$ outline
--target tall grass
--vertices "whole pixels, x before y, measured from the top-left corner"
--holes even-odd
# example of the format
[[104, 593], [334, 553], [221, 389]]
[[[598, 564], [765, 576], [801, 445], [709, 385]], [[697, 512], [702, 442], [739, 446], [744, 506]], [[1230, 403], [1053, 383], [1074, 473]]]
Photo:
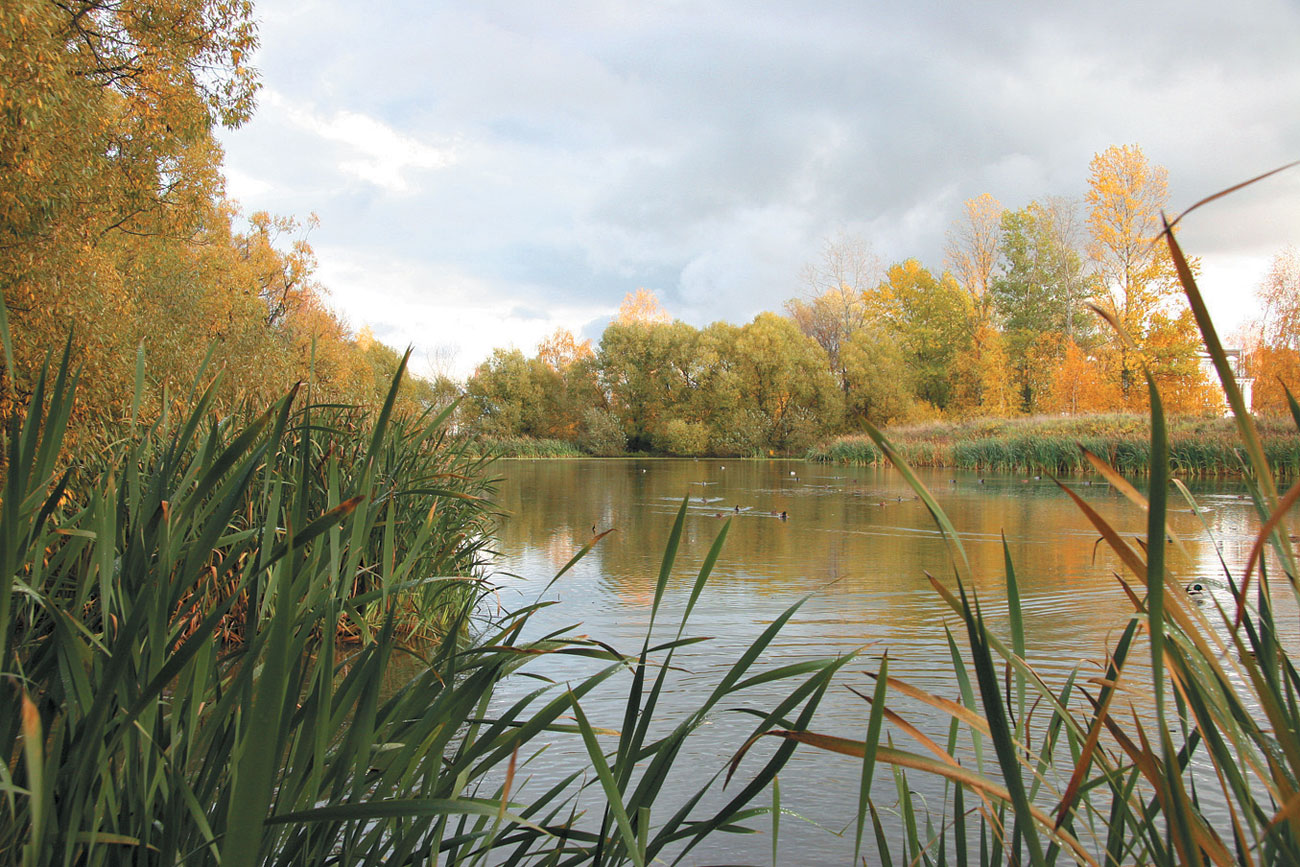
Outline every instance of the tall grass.
[[[991, 472], [1065, 475], [1092, 471], [1091, 465], [1083, 459], [1079, 446], [1104, 457], [1124, 474], [1147, 476], [1151, 471], [1149, 424], [1125, 415], [1075, 418], [985, 421], [902, 429], [890, 438], [896, 453], [913, 466], [945, 467]], [[1243, 473], [1242, 448], [1229, 420], [1183, 420], [1173, 425], [1168, 438], [1168, 454], [1174, 471], [1183, 476], [1200, 477], [1236, 475]], [[805, 458], [813, 461], [882, 466], [887, 459], [868, 434], [840, 436], [809, 451]], [[1287, 477], [1300, 476], [1300, 441], [1290, 432], [1271, 423], [1261, 439], [1273, 473]]]
[[[1149, 377], [1150, 437], [1144, 448], [1090, 463], [1147, 516], [1147, 532], [1137, 540], [1127, 538], [1063, 485], [1126, 568], [1115, 589], [1130, 601], [1134, 615], [1116, 626], [1115, 639], [1092, 677], [1082, 668], [1052, 687], [1027, 656], [1015, 569], [1008, 554], [1005, 564], [1010, 636], [995, 635], [984, 619], [968, 559], [953, 526], [894, 446], [877, 431], [870, 432], [876, 448], [902, 472], [926, 504], [949, 545], [954, 573], [950, 583], [931, 578], [934, 589], [959, 618], [969, 657], [953, 656], [963, 695], [956, 699], [934, 696], [878, 671], [867, 738], [856, 739], [793, 726], [774, 735], [862, 760], [865, 768], [891, 764], [900, 778], [896, 808], [905, 817], [906, 840], [877, 839], [877, 856], [884, 862], [904, 850], [911, 863], [1260, 864], [1300, 864], [1300, 676], [1275, 614], [1275, 593], [1299, 597], [1295, 556], [1280, 521], [1300, 498], [1300, 483], [1280, 495], [1274, 456], [1269, 455], [1246, 407], [1190, 271], [1172, 231], [1164, 237], [1236, 418], [1236, 449], [1262, 525], [1245, 570], [1235, 575], [1225, 564], [1221, 578], [1231, 604], [1199, 607], [1184, 590], [1167, 554], [1179, 545], [1165, 524], [1171, 496], [1192, 497], [1170, 472], [1184, 461], [1194, 469], [1206, 459], [1191, 451], [1175, 458], [1156, 386]], [[920, 737], [925, 753], [896, 748], [876, 728], [882, 716], [902, 738], [920, 735], [889, 703], [900, 695], [918, 699], [950, 718], [950, 738], [944, 743]], [[949, 798], [937, 816], [910, 793], [905, 777], [921, 771], [947, 780]], [[890, 805], [865, 777], [858, 812], [859, 829]], [[1149, 501], [1124, 480], [1123, 467], [1144, 467], [1151, 477]], [[1154, 704], [1144, 713], [1129, 707], [1133, 695], [1147, 695]], [[1144, 636], [1150, 654], [1144, 671], [1134, 664]], [[993, 746], [990, 763], [980, 762], [980, 744]], [[1300, 428], [1300, 406], [1291, 400], [1295, 424]]]
[[534, 459], [545, 458], [564, 458], [587, 457], [585, 453], [573, 443], [563, 440], [521, 436], [517, 437], [500, 437], [484, 438], [478, 441], [476, 448], [484, 454], [497, 457]]
[[[753, 674], [750, 669], [794, 609], [762, 633], [697, 708], [666, 733], [653, 726], [676, 648], [695, 641], [683, 632], [725, 538], [725, 528], [695, 579], [686, 613], [667, 639], [649, 631], [640, 652], [629, 657], [596, 642], [563, 634], [524, 638], [534, 605], [485, 623], [473, 619], [474, 604], [487, 590], [476, 576], [491, 518], [482, 463], [442, 430], [446, 415], [405, 421], [392, 416], [401, 369], [383, 406], [371, 416], [350, 408], [304, 404], [293, 391], [247, 424], [211, 416], [213, 388], [195, 396], [192, 412], [145, 427], [133, 424], [108, 454], [63, 468], [59, 448], [78, 385], [70, 347], [40, 376], [26, 412], [10, 419], [2, 440], [8, 456], [0, 527], [0, 863], [40, 864], [511, 864], [646, 863], [716, 833], [736, 831], [772, 808], [753, 805], [795, 746], [783, 746], [719, 808], [699, 807], [723, 768], [683, 805], [663, 803], [663, 784], [689, 737], [719, 703], [756, 685], [789, 680], [789, 697], [755, 722], [754, 736], [791, 718], [806, 726], [841, 659], [803, 662]], [[547, 737], [580, 737], [591, 763], [543, 792], [520, 795], [517, 772]], [[545, 655], [604, 661], [598, 673], [565, 685], [545, 683], [503, 708], [493, 704], [498, 684]], [[629, 682], [622, 726], [589, 720], [581, 701], [618, 675]], [[653, 604], [656, 615], [670, 577], [686, 511], [683, 504], [666, 551]], [[442, 642], [404, 641], [403, 621], [437, 614]], [[389, 696], [380, 687], [397, 654], [416, 658], [415, 673]], [[581, 816], [575, 796], [583, 786], [598, 787], [608, 805], [604, 816]]]

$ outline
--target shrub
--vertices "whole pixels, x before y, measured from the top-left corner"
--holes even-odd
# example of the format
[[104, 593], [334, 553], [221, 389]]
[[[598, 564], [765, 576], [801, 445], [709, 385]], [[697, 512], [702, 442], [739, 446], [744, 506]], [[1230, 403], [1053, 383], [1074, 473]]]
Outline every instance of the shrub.
[[653, 436], [652, 443], [656, 450], [675, 456], [691, 456], [705, 454], [707, 450], [709, 433], [707, 428], [703, 423], [674, 418], [666, 422]]
[[625, 453], [627, 445], [627, 437], [619, 418], [611, 412], [596, 408], [590, 408], [584, 413], [582, 429], [577, 445], [584, 453], [595, 456], [617, 456]]

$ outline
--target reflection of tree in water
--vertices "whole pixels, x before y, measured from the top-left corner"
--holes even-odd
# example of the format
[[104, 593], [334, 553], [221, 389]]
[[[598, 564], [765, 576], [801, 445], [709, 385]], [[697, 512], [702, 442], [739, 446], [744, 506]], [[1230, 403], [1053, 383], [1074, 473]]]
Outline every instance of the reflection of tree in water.
[[[766, 610], [814, 593], [810, 606], [847, 636], [883, 641], [942, 642], [944, 623], [953, 619], [925, 578], [927, 573], [952, 587], [949, 556], [928, 512], [893, 471], [880, 468], [831, 468], [784, 461], [726, 461], [661, 460], [520, 461], [503, 463], [501, 551], [506, 558], [548, 563], [550, 574], [524, 577], [545, 582], [592, 538], [592, 528], [615, 531], [600, 541], [583, 567], [599, 577], [589, 592], [610, 594], [609, 601], [622, 608], [648, 604], [675, 512], [683, 497], [691, 497], [673, 582], [685, 588], [723, 526], [730, 522], [728, 541], [699, 610], [708, 619], [711, 606], [736, 605]], [[1118, 564], [1079, 511], [1050, 480], [959, 477], [959, 484], [949, 485], [952, 472], [935, 471], [927, 480], [960, 533], [975, 570], [975, 590], [994, 629], [1005, 629], [1004, 536], [1016, 567], [1031, 648], [1069, 648], [1073, 660], [1097, 652], [1107, 634], [1125, 621], [1132, 610], [1112, 578]], [[1141, 533], [1146, 519], [1110, 488], [1095, 486], [1080, 489], [1085, 498], [1126, 533]], [[1215, 553], [1189, 514], [1185, 531], [1192, 556], [1202, 561]], [[1195, 577], [1199, 567], [1176, 557], [1172, 564]], [[772, 516], [788, 510], [788, 522]]]

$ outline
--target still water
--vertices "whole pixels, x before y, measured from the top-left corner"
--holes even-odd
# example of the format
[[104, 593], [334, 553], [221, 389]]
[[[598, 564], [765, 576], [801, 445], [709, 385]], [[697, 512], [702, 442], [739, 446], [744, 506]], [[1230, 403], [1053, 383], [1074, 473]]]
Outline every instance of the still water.
[[[963, 626], [929, 586], [927, 572], [955, 588], [947, 551], [927, 510], [895, 471], [778, 461], [678, 460], [502, 461], [497, 571], [500, 604], [508, 609], [535, 601], [556, 572], [597, 532], [614, 530], [540, 598], [559, 600], [533, 620], [534, 635], [569, 627], [633, 655], [641, 648], [666, 539], [681, 501], [690, 498], [682, 544], [656, 631], [658, 641], [671, 638], [700, 564], [723, 525], [731, 522], [726, 546], [686, 631], [711, 640], [680, 650], [663, 714], [666, 727], [697, 706], [767, 624], [801, 599], [802, 606], [761, 660], [765, 667], [858, 651], [822, 703], [813, 730], [862, 739], [869, 706], [851, 690], [870, 693], [881, 654], [888, 653], [890, 672], [942, 697], [959, 698], [945, 627], [964, 645]], [[1105, 656], [1132, 612], [1113, 575], [1123, 569], [1067, 495], [1048, 479], [988, 477], [953, 471], [923, 471], [921, 476], [959, 531], [972, 564], [983, 611], [993, 630], [1008, 638], [1002, 540], [1006, 540], [1019, 580], [1030, 662], [1050, 683]], [[801, 748], [779, 778], [784, 815], [780, 828], [779, 863], [842, 864], [852, 860], [858, 761]], [[1171, 499], [1170, 523], [1189, 556], [1170, 554], [1182, 582], [1199, 581], [1226, 599], [1220, 556], [1240, 575], [1258, 524], [1238, 486], [1230, 482], [1194, 485], [1205, 524], [1179, 499]], [[752, 716], [720, 709], [699, 732], [672, 782], [682, 801], [727, 762], [754, 726]], [[770, 825], [762, 818], [754, 835], [717, 835], [708, 847], [691, 853], [688, 863], [772, 863]], [[1117, 492], [1102, 484], [1071, 480], [1069, 485], [1126, 535], [1144, 535], [1145, 517]], [[558, 735], [552, 747], [530, 765], [533, 791], [585, 762], [580, 744]], [[626, 682], [582, 702], [594, 726], [620, 727]], [[890, 700], [916, 725], [942, 741], [947, 728], [919, 704]], [[542, 660], [535, 670], [561, 682], [591, 673], [572, 660]], [[795, 683], [722, 703], [721, 708], [773, 706]], [[908, 782], [925, 796], [937, 819], [944, 811], [942, 786], [915, 774]], [[882, 808], [897, 802], [892, 774], [886, 769], [876, 775], [872, 796]], [[921, 751], [903, 732], [893, 732], [896, 746]], [[757, 771], [761, 757], [741, 767]]]

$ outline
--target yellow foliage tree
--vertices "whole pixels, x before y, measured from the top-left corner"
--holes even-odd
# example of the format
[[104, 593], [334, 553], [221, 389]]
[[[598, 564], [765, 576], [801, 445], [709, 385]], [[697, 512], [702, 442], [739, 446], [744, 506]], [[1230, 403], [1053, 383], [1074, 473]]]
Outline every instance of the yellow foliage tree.
[[1300, 349], [1300, 254], [1295, 247], [1290, 247], [1276, 254], [1269, 272], [1260, 286], [1257, 293], [1263, 309], [1262, 336], [1267, 345]]
[[993, 299], [990, 291], [1000, 254], [1001, 221], [1004, 209], [997, 199], [987, 193], [966, 201], [963, 216], [949, 231], [946, 249], [946, 267], [970, 297], [977, 325], [988, 325], [992, 313]]
[[579, 341], [571, 331], [561, 327], [539, 344], [537, 357], [552, 370], [558, 373], [566, 371], [579, 360], [594, 358], [594, 351], [590, 340]]
[[204, 361], [208, 376], [224, 369], [218, 400], [228, 409], [248, 399], [263, 403], [300, 378], [329, 399], [370, 400], [375, 394], [373, 366], [324, 302], [306, 232], [313, 224], [258, 213], [250, 218], [246, 232], [235, 229], [240, 214], [225, 198], [215, 126], [239, 126], [252, 112], [258, 82], [250, 60], [257, 41], [251, 0], [11, 0], [0, 5], [0, 245], [0, 286], [13, 338], [16, 364], [0, 378], [0, 411], [26, 400], [45, 354], [73, 335], [84, 383], [68, 440], [75, 449], [86, 436], [111, 435], [111, 421], [126, 414], [133, 401], [136, 350], [145, 352], [144, 415], [161, 412], [164, 397], [188, 394]]
[[648, 325], [670, 323], [673, 319], [663, 308], [654, 292], [643, 288], [639, 288], [633, 292], [627, 294], [619, 309], [616, 320], [621, 325], [643, 324]]
[[[1169, 346], [1186, 346], [1194, 364], [1195, 346], [1195, 323], [1174, 310], [1178, 278], [1165, 246], [1157, 242], [1162, 229], [1161, 212], [1167, 200], [1167, 171], [1162, 167], [1150, 164], [1138, 145], [1113, 146], [1095, 156], [1091, 162], [1088, 193], [1090, 241], [1088, 251], [1114, 314], [1137, 348], [1136, 352], [1118, 338], [1112, 348], [1116, 356], [1119, 385], [1132, 409], [1140, 408], [1146, 400], [1145, 389], [1140, 387], [1142, 366], [1151, 364], [1152, 339], [1161, 342], [1162, 363], [1170, 364]], [[1168, 329], [1178, 328], [1185, 332], [1171, 337]]]

